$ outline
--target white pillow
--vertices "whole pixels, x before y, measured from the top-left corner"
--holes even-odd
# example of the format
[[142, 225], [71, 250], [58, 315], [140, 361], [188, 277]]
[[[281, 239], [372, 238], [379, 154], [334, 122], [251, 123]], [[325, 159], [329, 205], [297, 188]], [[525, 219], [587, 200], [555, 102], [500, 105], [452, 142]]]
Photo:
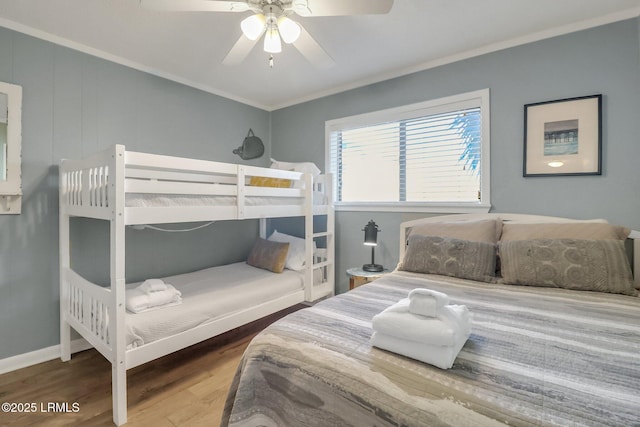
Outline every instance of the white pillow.
[[[285, 263], [285, 268], [298, 271], [303, 270], [305, 265], [305, 241], [304, 239], [278, 232], [279, 231], [275, 230], [267, 240], [278, 242], [289, 243], [289, 249]], [[315, 241], [314, 243], [314, 249], [315, 247]]]
[[315, 177], [321, 174], [320, 170], [314, 163], [310, 162], [282, 162], [271, 158], [271, 168], [298, 172], [303, 173], [308, 173]]

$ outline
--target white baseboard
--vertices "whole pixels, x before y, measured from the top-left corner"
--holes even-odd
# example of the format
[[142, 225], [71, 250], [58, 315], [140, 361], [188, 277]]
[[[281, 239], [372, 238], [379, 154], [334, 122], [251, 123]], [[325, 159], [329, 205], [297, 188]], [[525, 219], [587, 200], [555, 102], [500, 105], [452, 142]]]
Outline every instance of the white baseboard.
[[[46, 348], [10, 357], [0, 360], [0, 374], [2, 374], [55, 359], [60, 357], [60, 345], [55, 345]], [[74, 353], [92, 348], [91, 344], [82, 338], [71, 341], [71, 353]]]

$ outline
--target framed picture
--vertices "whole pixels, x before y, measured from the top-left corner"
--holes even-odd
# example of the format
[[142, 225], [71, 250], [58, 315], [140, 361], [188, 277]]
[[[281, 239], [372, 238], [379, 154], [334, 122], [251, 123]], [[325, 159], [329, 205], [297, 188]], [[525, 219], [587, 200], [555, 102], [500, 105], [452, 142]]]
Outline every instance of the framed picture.
[[594, 175], [601, 175], [602, 131], [602, 95], [595, 95], [529, 104], [524, 106], [524, 159], [523, 176]]

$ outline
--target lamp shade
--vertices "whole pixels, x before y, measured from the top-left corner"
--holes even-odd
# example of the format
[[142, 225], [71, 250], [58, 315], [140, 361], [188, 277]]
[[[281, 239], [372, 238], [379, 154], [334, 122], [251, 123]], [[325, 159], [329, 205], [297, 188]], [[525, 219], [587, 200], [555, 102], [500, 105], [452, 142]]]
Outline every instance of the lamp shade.
[[264, 31], [266, 27], [266, 17], [262, 14], [254, 14], [244, 19], [241, 23], [241, 29], [243, 33], [248, 39], [253, 40], [257, 40], [261, 36]]
[[278, 32], [277, 28], [275, 26], [267, 29], [264, 40], [264, 51], [270, 53], [280, 53], [282, 50], [281, 41]]
[[299, 38], [301, 31], [300, 26], [296, 22], [285, 16], [283, 16], [278, 19], [277, 24], [280, 35], [285, 43], [290, 44], [294, 42]]
[[370, 220], [363, 230], [365, 232], [364, 241], [364, 245], [371, 246], [377, 246], [377, 234], [379, 230], [377, 224], [372, 220]]

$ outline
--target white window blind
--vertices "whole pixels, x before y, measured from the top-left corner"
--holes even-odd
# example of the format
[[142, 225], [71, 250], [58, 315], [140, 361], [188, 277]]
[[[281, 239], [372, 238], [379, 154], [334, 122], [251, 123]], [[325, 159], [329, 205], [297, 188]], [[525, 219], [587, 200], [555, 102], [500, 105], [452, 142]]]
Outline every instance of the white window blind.
[[330, 172], [334, 174], [336, 201], [338, 205], [353, 203], [367, 204], [376, 203], [400, 205], [405, 204], [487, 204], [488, 186], [488, 147], [483, 147], [488, 141], [488, 90], [368, 114], [327, 122], [327, 158]]

